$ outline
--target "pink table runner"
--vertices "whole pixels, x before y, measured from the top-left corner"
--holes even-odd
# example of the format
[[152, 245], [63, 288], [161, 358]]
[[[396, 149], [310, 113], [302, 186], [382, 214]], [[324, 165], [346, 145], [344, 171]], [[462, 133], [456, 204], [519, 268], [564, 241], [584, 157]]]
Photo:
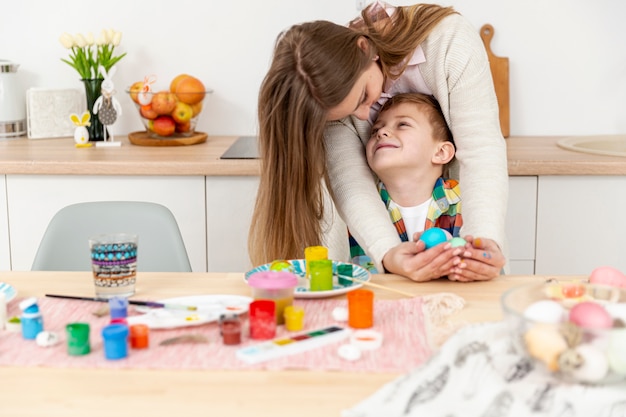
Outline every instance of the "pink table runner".
[[[250, 369], [302, 369], [383, 372], [405, 372], [424, 362], [432, 351], [427, 339], [427, 329], [425, 325], [424, 304], [421, 298], [375, 301], [374, 329], [384, 334], [384, 342], [380, 349], [363, 353], [362, 359], [350, 363], [337, 355], [337, 347], [348, 340], [301, 353], [253, 365], [247, 364], [236, 357], [237, 349], [259, 342], [244, 338], [242, 345], [228, 346], [222, 344], [217, 323], [210, 323], [199, 326], [162, 330], [150, 330], [150, 348], [141, 350], [129, 349], [129, 357], [115, 361], [105, 360], [100, 330], [110, 322], [108, 317], [97, 318], [91, 313], [103, 305], [86, 301], [40, 298], [39, 303], [43, 316], [45, 330], [57, 333], [63, 341], [55, 346], [46, 348], [40, 347], [33, 341], [23, 339], [20, 333], [0, 331], [0, 366], [31, 366], [89, 368], [209, 369], [237, 370]], [[325, 300], [296, 300], [295, 304], [305, 307], [305, 332], [333, 325], [347, 325], [333, 321], [331, 313], [335, 307], [346, 306], [346, 299], [329, 299]], [[88, 322], [91, 327], [90, 339], [92, 352], [85, 356], [73, 357], [66, 353], [65, 325], [71, 322]], [[159, 346], [160, 341], [185, 334], [200, 334], [208, 338], [210, 342], [203, 344], [182, 344]], [[15, 299], [9, 305], [9, 317], [21, 314], [18, 307], [20, 299]], [[289, 334], [280, 325], [276, 337]]]

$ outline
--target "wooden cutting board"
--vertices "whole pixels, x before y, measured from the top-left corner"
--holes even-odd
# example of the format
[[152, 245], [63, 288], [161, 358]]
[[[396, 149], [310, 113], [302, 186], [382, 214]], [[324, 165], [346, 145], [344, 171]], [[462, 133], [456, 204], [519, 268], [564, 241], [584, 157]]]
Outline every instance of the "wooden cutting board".
[[508, 57], [499, 57], [493, 54], [490, 44], [494, 34], [494, 30], [491, 24], [486, 24], [481, 27], [480, 34], [485, 46], [489, 61], [499, 108], [499, 115], [502, 133], [504, 137], [508, 137], [510, 133], [510, 119], [509, 96], [509, 61]]

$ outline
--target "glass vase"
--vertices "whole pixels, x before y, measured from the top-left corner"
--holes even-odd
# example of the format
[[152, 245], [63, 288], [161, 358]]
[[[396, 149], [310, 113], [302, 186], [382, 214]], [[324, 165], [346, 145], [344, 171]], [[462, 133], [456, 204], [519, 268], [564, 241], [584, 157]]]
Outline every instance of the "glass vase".
[[[90, 126], [87, 126], [90, 141], [104, 141], [105, 138], [104, 133], [104, 127], [98, 118], [98, 115], [93, 112], [94, 103], [101, 94], [101, 87], [103, 80], [102, 78], [98, 78], [94, 79], [82, 79], [85, 88], [87, 108], [91, 115]], [[107, 136], [108, 138], [108, 131]]]

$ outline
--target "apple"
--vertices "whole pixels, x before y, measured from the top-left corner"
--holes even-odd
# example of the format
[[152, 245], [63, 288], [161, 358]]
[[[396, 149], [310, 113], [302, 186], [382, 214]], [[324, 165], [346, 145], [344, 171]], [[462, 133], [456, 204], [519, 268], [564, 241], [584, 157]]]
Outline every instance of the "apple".
[[191, 107], [193, 112], [193, 116], [191, 117], [196, 117], [202, 110], [203, 106], [203, 102], [201, 101], [199, 102], [191, 105]]
[[164, 136], [165, 137], [170, 136], [174, 133], [176, 128], [176, 124], [173, 119], [169, 116], [158, 116], [155, 120], [151, 120], [148, 125], [149, 129], [155, 133], [160, 136]]
[[147, 119], [152, 119], [150, 120], [157, 118], [158, 114], [154, 111], [151, 104], [147, 104], [149, 105], [144, 105], [140, 106], [140, 112], [141, 116]]
[[183, 133], [185, 133], [190, 132], [191, 128], [191, 123], [189, 120], [188, 122], [180, 123], [176, 123], [176, 132]]
[[174, 92], [179, 100], [192, 105], [202, 101], [204, 99], [206, 90], [204, 84], [198, 79], [192, 76], [186, 76], [188, 77], [183, 77], [176, 82]]
[[159, 115], [167, 115], [171, 114], [175, 107], [178, 100], [175, 94], [165, 90], [154, 94], [151, 101], [152, 109]]
[[191, 119], [193, 115], [193, 111], [191, 106], [183, 102], [177, 102], [176, 106], [171, 115], [177, 124], [182, 124], [187, 122]]
[[138, 104], [139, 104], [138, 94], [142, 89], [144, 85], [143, 81], [138, 81], [134, 83], [133, 83], [129, 89], [130, 96], [133, 101]]

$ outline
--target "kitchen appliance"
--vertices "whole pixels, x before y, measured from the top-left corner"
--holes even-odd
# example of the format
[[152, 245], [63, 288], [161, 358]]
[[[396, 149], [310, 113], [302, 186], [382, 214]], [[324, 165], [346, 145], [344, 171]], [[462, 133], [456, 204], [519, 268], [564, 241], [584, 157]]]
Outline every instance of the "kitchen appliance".
[[21, 136], [26, 133], [26, 114], [25, 93], [17, 73], [18, 64], [5, 60], [0, 60], [0, 139], [12, 137]]

